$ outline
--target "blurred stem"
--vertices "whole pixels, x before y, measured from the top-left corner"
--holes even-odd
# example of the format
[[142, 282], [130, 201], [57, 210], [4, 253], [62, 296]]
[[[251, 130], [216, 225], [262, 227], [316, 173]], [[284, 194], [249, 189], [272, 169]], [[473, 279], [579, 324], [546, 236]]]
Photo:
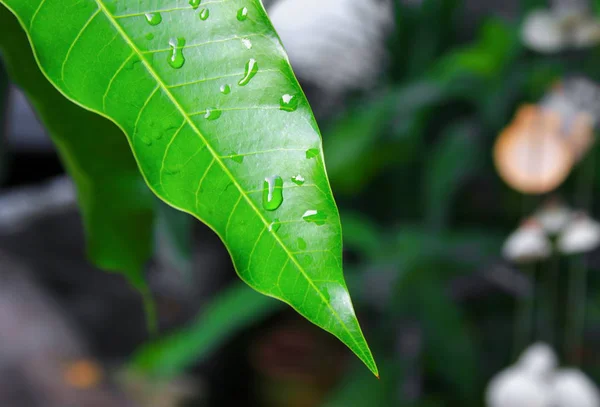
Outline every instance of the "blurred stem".
[[578, 366], [581, 364], [581, 357], [586, 314], [587, 273], [587, 269], [581, 257], [570, 259], [569, 270], [567, 318], [567, 322], [565, 332], [565, 354], [569, 362]]
[[532, 338], [534, 329], [535, 299], [537, 280], [537, 268], [535, 263], [530, 265], [521, 267], [519, 269], [523, 274], [531, 276], [531, 291], [524, 296], [517, 299], [516, 310], [515, 325], [513, 359], [516, 359]]
[[544, 300], [540, 307], [541, 312], [540, 319], [540, 327], [543, 339], [556, 350], [558, 345], [556, 340], [556, 336], [559, 307], [558, 301], [559, 285], [559, 258], [554, 252], [549, 261], [548, 267], [543, 276], [544, 284]]

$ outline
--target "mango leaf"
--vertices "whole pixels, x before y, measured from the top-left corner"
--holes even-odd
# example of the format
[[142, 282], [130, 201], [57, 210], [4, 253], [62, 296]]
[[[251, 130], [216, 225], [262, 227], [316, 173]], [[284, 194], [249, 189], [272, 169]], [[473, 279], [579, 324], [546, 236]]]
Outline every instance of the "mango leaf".
[[180, 210], [190, 213], [210, 226], [226, 244], [240, 277], [257, 291], [286, 302], [311, 321], [335, 335], [354, 351], [376, 375], [377, 369], [358, 323], [342, 273], [341, 254], [341, 229], [338, 213], [326, 175], [319, 131], [307, 101], [292, 71], [286, 54], [259, 0], [198, 1], [178, 0], [152, 1], [80, 0], [2, 0], [17, 16], [27, 31], [42, 69], [53, 84], [70, 99], [113, 120], [125, 133], [148, 185], [161, 198]]
[[136, 351], [131, 363], [131, 368], [156, 377], [173, 377], [181, 374], [184, 369], [195, 362], [207, 356], [221, 344], [235, 333], [252, 324], [278, 311], [281, 303], [257, 293], [240, 282], [220, 293], [199, 315], [190, 326], [163, 338], [150, 342]]
[[109, 121], [78, 106], [67, 99], [49, 83], [37, 66], [25, 33], [14, 16], [4, 7], [0, 5], [0, 51], [11, 78], [26, 94], [55, 144], [65, 167], [75, 182], [87, 237], [88, 254], [92, 261], [101, 268], [123, 272], [137, 288], [144, 287], [141, 271], [152, 252], [152, 234], [153, 202], [152, 195], [145, 185], [120, 129]]

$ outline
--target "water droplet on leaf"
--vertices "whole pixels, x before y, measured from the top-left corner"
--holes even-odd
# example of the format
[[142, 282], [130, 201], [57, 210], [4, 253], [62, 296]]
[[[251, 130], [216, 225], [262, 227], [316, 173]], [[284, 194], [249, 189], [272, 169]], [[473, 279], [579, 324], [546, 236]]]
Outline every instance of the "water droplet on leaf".
[[258, 65], [255, 59], [251, 58], [246, 64], [245, 69], [244, 76], [238, 83], [238, 85], [243, 86], [247, 85], [250, 81], [256, 74], [258, 71]]
[[327, 219], [327, 215], [325, 213], [319, 212], [316, 210], [307, 210], [302, 217], [306, 222], [313, 223], [320, 226], [325, 224]]
[[162, 22], [162, 18], [161, 14], [157, 12], [158, 13], [146, 13], [145, 16], [146, 20], [150, 25], [155, 26], [161, 23]]
[[189, 0], [189, 3], [195, 11], [200, 5], [202, 0]]
[[270, 224], [268, 228], [269, 232], [276, 232], [280, 229], [281, 225], [279, 219], [274, 219], [272, 223]]
[[300, 186], [304, 184], [305, 183], [305, 179], [299, 173], [298, 175], [292, 176], [291, 179], [295, 184]]
[[237, 13], [237, 19], [240, 21], [244, 21], [246, 20], [248, 15], [248, 11], [247, 7], [242, 7], [244, 8], [239, 9]]
[[281, 97], [280, 102], [280, 109], [285, 111], [292, 112], [296, 110], [298, 106], [299, 99], [295, 96], [287, 94], [285, 94]]
[[203, 8], [199, 14], [199, 16], [200, 20], [204, 21], [208, 19], [210, 15], [210, 13], [209, 9], [205, 8], [204, 9]]
[[221, 85], [220, 90], [221, 93], [226, 95], [230, 93], [231, 92], [231, 88], [229, 84], [223, 84], [225, 85]]
[[182, 67], [185, 63], [185, 59], [183, 53], [183, 48], [186, 42], [184, 38], [179, 38], [177, 39], [172, 39], [169, 41], [169, 45], [171, 48], [171, 53], [168, 57], [168, 62], [171, 67], [178, 69]]
[[146, 136], [140, 136], [140, 140], [147, 146], [151, 146], [153, 142], [152, 141], [151, 139]]
[[244, 160], [244, 156], [242, 155], [238, 155], [235, 153], [231, 153], [229, 158], [235, 162], [239, 164], [243, 163]]
[[273, 211], [279, 208], [283, 201], [283, 181], [281, 177], [277, 176], [266, 177], [263, 186], [263, 208], [269, 211]]
[[250, 39], [244, 38], [241, 41], [244, 46], [248, 49], [251, 49], [252, 47], [252, 43]]
[[316, 157], [319, 155], [319, 150], [316, 148], [311, 148], [306, 151], [306, 158], [309, 159]]
[[207, 109], [204, 115], [204, 118], [208, 120], [216, 120], [221, 117], [222, 113], [222, 111], [218, 109], [210, 108], [212, 109]]
[[148, 40], [150, 40], [154, 39], [154, 35], [153, 33], [150, 33], [146, 34], [145, 38]]
[[297, 240], [298, 246], [300, 250], [305, 250], [307, 247], [306, 241], [302, 238], [298, 238]]

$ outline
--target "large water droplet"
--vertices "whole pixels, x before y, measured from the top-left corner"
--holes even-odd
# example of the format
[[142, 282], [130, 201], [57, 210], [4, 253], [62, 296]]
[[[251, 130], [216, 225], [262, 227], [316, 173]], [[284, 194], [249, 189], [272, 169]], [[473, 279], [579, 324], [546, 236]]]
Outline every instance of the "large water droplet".
[[155, 26], [161, 23], [162, 22], [162, 18], [161, 14], [157, 12], [158, 13], [146, 13], [145, 16], [146, 20], [150, 25]]
[[195, 11], [200, 5], [202, 0], [189, 0], [189, 3]]
[[247, 38], [243, 38], [241, 41], [244, 46], [248, 49], [251, 49], [253, 45], [252, 44], [251, 40]]
[[238, 85], [243, 86], [247, 85], [250, 81], [256, 74], [258, 71], [258, 65], [255, 59], [252, 58], [246, 63], [245, 68], [244, 76], [238, 83]]
[[150, 33], [146, 34], [145, 38], [148, 40], [152, 40], [154, 39], [154, 35], [153, 33]]
[[208, 19], [210, 15], [210, 13], [209, 9], [205, 8], [204, 9], [203, 8], [199, 14], [199, 16], [200, 20], [204, 21]]
[[208, 109], [205, 111], [204, 118], [208, 120], [216, 120], [220, 118], [222, 114], [222, 111], [218, 109], [214, 108], [210, 108], [212, 109]]
[[223, 84], [225, 85], [221, 85], [220, 90], [221, 93], [226, 95], [230, 93], [231, 92], [231, 88], [229, 84]]
[[248, 15], [248, 8], [246, 7], [242, 7], [244, 8], [239, 9], [237, 13], [237, 19], [240, 21], [244, 21], [247, 19]]
[[183, 53], [183, 48], [186, 42], [184, 38], [178, 38], [176, 39], [172, 39], [169, 41], [169, 45], [171, 48], [171, 53], [168, 57], [168, 62], [171, 67], [178, 69], [182, 67], [185, 63], [185, 59]]
[[281, 177], [277, 176], [266, 177], [263, 186], [263, 208], [269, 211], [273, 211], [279, 208], [283, 201], [283, 181]]
[[299, 98], [293, 95], [285, 94], [281, 97], [280, 102], [280, 109], [285, 111], [292, 112], [296, 110], [298, 106]]
[[304, 184], [305, 183], [305, 179], [299, 173], [298, 175], [292, 176], [291, 179], [295, 184], [300, 186]]
[[280, 229], [281, 225], [279, 219], [274, 219], [272, 223], [270, 224], [268, 228], [269, 232], [276, 232]]
[[319, 149], [315, 148], [311, 148], [306, 151], [306, 158], [309, 159], [316, 157], [319, 155]]
[[306, 222], [313, 223], [320, 226], [325, 224], [327, 219], [327, 215], [325, 213], [317, 211], [318, 210], [307, 210], [302, 217]]
[[302, 238], [298, 238], [297, 241], [298, 246], [300, 250], [306, 250], [307, 246], [307, 245], [306, 241]]

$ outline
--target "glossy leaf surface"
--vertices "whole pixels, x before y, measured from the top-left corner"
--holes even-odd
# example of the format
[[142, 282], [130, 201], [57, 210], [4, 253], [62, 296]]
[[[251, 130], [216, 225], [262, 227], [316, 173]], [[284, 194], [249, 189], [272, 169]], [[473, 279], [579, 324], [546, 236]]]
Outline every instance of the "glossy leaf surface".
[[140, 175], [125, 138], [119, 128], [108, 120], [78, 106], [67, 99], [53, 87], [43, 75], [36, 63], [26, 36], [15, 17], [0, 4], [0, 50], [12, 80], [24, 91], [55, 144], [65, 167], [75, 182], [86, 231], [89, 256], [94, 263], [107, 270], [123, 272], [138, 287], [143, 285], [141, 273], [143, 265], [150, 257], [152, 250], [152, 234], [153, 204], [152, 195]]
[[3, 0], [15, 13], [26, 28], [40, 64], [48, 77], [66, 95], [86, 107], [112, 119], [124, 130], [148, 184], [155, 193], [175, 207], [194, 215], [214, 229], [226, 244], [240, 277], [259, 292], [285, 301], [311, 321], [335, 335], [353, 350], [376, 375], [377, 368], [359, 327], [342, 274], [340, 218], [326, 176], [319, 132], [309, 106], [293, 73], [284, 50], [259, 0], [202, 1], [200, 7], [192, 7], [187, 0], [143, 1], [89, 0]]

